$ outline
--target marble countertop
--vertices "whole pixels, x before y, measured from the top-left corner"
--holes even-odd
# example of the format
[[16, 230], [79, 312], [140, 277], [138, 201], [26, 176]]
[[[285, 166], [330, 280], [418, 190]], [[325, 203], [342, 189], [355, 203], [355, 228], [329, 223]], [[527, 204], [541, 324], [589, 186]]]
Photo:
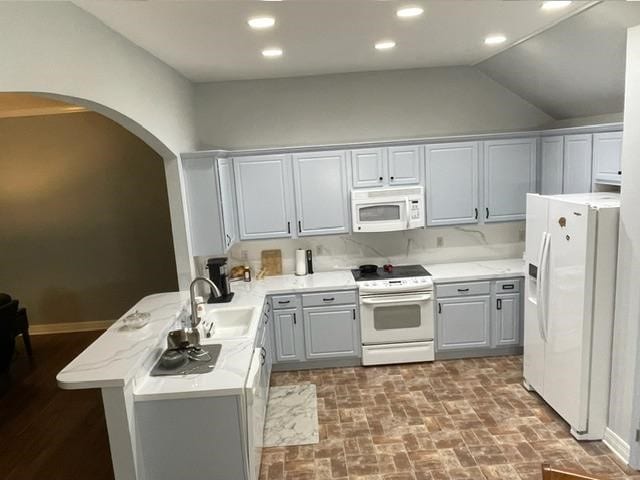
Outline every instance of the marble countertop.
[[[234, 394], [243, 390], [253, 351], [253, 347], [264, 301], [266, 295], [288, 292], [307, 292], [357, 288], [350, 270], [330, 272], [319, 272], [309, 276], [282, 275], [249, 282], [233, 282], [230, 288], [236, 293], [231, 304], [206, 305], [207, 313], [216, 309], [243, 307], [254, 307], [250, 329], [246, 338], [208, 341], [203, 334], [204, 343], [222, 343], [222, 348], [216, 367], [211, 373], [198, 375], [155, 377], [147, 375], [166, 346], [166, 334], [179, 326], [178, 316], [183, 309], [188, 308], [189, 298], [187, 293], [178, 292], [152, 295], [144, 298], [129, 310], [100, 337], [57, 375], [58, 385], [64, 389], [80, 389], [114, 387], [123, 387], [133, 380], [133, 389], [136, 400], [146, 400]], [[152, 313], [149, 324], [138, 330], [129, 330], [123, 327], [123, 318], [135, 310]]]
[[432, 275], [434, 283], [444, 283], [465, 281], [488, 280], [512, 277], [523, 276], [525, 272], [525, 264], [524, 260], [520, 258], [514, 259], [487, 260], [468, 262], [437, 264], [423, 265]]
[[[231, 304], [206, 305], [207, 312], [217, 309], [241, 307], [254, 307], [251, 324], [247, 337], [209, 342], [202, 334], [203, 343], [222, 343], [222, 350], [215, 368], [211, 373], [197, 375], [150, 377], [149, 372], [166, 346], [166, 336], [169, 331], [179, 327], [179, 317], [182, 310], [188, 308], [189, 298], [187, 292], [175, 292], [151, 295], [144, 298], [130, 309], [101, 336], [57, 375], [59, 387], [66, 389], [80, 389], [114, 387], [124, 387], [131, 382], [136, 401], [237, 394], [243, 391], [252, 356], [254, 344], [265, 296], [280, 293], [353, 289], [357, 286], [349, 269], [329, 272], [318, 272], [308, 276], [282, 275], [249, 282], [233, 282], [231, 288], [236, 294]], [[525, 273], [523, 259], [508, 259], [424, 265], [432, 274], [435, 283], [480, 280], [521, 276]], [[123, 327], [122, 319], [135, 310], [151, 313], [151, 319], [148, 325], [138, 330], [129, 330]]]

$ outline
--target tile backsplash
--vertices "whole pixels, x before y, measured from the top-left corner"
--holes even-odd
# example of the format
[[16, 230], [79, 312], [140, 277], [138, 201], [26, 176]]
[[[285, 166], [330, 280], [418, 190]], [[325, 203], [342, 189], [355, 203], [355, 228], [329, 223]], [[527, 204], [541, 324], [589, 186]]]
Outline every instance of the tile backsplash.
[[[364, 263], [372, 263], [380, 265], [387, 263], [400, 265], [414, 263], [420, 264], [458, 262], [474, 260], [512, 258], [521, 257], [524, 250], [525, 222], [510, 222], [508, 223], [444, 227], [430, 227], [408, 231], [377, 233], [363, 233], [309, 237], [294, 239], [282, 239], [247, 241], [240, 242], [232, 248], [229, 255], [231, 266], [243, 263], [245, 257], [255, 273], [261, 268], [261, 251], [269, 249], [282, 249], [283, 273], [293, 273], [295, 265], [295, 250], [299, 248], [312, 250], [314, 271], [327, 271], [339, 269], [353, 268]], [[201, 268], [206, 262], [206, 258], [200, 257], [198, 264]]]

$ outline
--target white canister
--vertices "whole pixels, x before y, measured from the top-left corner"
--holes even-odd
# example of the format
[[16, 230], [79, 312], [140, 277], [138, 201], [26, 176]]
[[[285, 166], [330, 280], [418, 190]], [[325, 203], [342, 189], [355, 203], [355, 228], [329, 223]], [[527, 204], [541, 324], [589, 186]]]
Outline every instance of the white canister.
[[295, 256], [295, 275], [302, 276], [307, 275], [306, 252], [306, 250], [302, 249], [297, 249]]

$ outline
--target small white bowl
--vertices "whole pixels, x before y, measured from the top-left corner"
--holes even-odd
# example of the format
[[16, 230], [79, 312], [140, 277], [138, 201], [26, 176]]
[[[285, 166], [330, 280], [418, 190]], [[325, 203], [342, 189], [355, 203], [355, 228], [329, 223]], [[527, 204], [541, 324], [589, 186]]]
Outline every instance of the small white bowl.
[[150, 317], [150, 313], [146, 312], [140, 312], [136, 310], [132, 313], [126, 316], [122, 321], [125, 328], [130, 329], [139, 329], [145, 326], [149, 323]]

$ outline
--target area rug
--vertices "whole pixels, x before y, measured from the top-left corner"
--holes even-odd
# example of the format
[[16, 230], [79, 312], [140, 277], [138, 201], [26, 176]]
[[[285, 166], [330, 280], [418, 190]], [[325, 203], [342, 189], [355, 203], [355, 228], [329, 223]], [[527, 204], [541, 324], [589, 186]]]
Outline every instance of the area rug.
[[316, 387], [313, 383], [300, 385], [280, 386], [270, 388], [264, 434], [264, 447], [287, 446], [315, 444], [319, 442], [318, 414], [317, 409]]

